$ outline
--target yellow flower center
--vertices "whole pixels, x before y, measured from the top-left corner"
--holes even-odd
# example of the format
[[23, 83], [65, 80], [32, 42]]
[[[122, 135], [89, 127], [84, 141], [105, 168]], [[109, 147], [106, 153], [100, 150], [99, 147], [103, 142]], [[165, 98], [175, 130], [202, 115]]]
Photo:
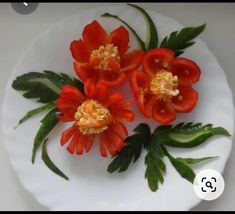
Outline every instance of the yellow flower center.
[[109, 124], [111, 123], [112, 119], [111, 115], [108, 109], [103, 106], [102, 104], [95, 100], [87, 100], [81, 104], [78, 108], [77, 111], [74, 116], [76, 121], [76, 123], [79, 128], [80, 132], [87, 135], [88, 134], [97, 134], [101, 133], [107, 129]]
[[105, 46], [101, 46], [97, 49], [92, 51], [91, 56], [90, 54], [91, 60], [92, 60], [94, 64], [96, 64], [95, 68], [103, 70], [111, 70], [110, 66], [109, 65], [110, 60], [113, 59], [119, 62], [120, 62], [120, 59], [118, 51], [118, 47], [113, 45], [114, 44], [108, 44]]
[[157, 99], [169, 100], [172, 96], [176, 96], [179, 94], [178, 85], [178, 77], [173, 75], [172, 73], [164, 69], [161, 70], [161, 71], [156, 74], [150, 83], [150, 90], [153, 94], [157, 96]]

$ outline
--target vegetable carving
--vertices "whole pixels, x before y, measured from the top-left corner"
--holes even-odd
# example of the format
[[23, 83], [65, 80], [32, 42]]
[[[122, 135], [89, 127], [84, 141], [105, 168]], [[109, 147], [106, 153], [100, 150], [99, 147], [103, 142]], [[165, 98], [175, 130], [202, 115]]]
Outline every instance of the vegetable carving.
[[[124, 26], [114, 29], [109, 35], [96, 19], [85, 26], [81, 35], [77, 35], [82, 39], [74, 39], [68, 46], [72, 55], [75, 73], [78, 78], [73, 78], [64, 73], [58, 73], [46, 70], [42, 72], [29, 72], [18, 77], [13, 81], [12, 86], [16, 91], [22, 91], [25, 98], [34, 100], [42, 104], [38, 107], [31, 110], [20, 119], [18, 125], [21, 125], [36, 114], [46, 112], [37, 131], [32, 148], [32, 163], [36, 162], [37, 154], [41, 150], [41, 157], [46, 166], [56, 174], [69, 181], [69, 178], [52, 161], [46, 148], [49, 142], [50, 132], [55, 129], [58, 123], [70, 123], [70, 127], [61, 132], [60, 144], [70, 153], [78, 156], [90, 151], [97, 137], [100, 151], [102, 158], [111, 155], [112, 159], [106, 170], [110, 173], [118, 172], [123, 173], [143, 155], [143, 150], [146, 150], [144, 162], [146, 167], [144, 175], [151, 191], [157, 191], [160, 185], [164, 183], [164, 176], [167, 170], [166, 157], [182, 178], [192, 183], [195, 177], [193, 166], [213, 159], [216, 157], [175, 157], [168, 152], [168, 147], [187, 148], [193, 148], [206, 142], [206, 140], [215, 136], [226, 137], [230, 136], [227, 130], [222, 127], [213, 127], [211, 123], [206, 124], [191, 122], [185, 122], [171, 125], [177, 118], [178, 113], [188, 113], [194, 110], [200, 95], [193, 87], [200, 79], [201, 71], [197, 63], [185, 57], [179, 57], [186, 49], [194, 44], [194, 40], [205, 28], [205, 24], [197, 27], [187, 27], [171, 33], [160, 42], [155, 24], [150, 15], [142, 8], [133, 4], [128, 4], [132, 9], [136, 9], [146, 19], [147, 29], [149, 33], [145, 42], [138, 34], [141, 29], [135, 29], [126, 21], [114, 14], [106, 13], [100, 16], [104, 18], [113, 18], [123, 23], [135, 37], [140, 48], [128, 52], [129, 44], [129, 32]], [[130, 109], [135, 98], [139, 110], [146, 118], [150, 118], [156, 121], [156, 128], [152, 131], [148, 124], [144, 122], [137, 125], [132, 134], [128, 136], [128, 131], [125, 125], [126, 122], [134, 122], [136, 112]], [[133, 96], [132, 100], [126, 101], [123, 93], [113, 90], [115, 86], [121, 85], [125, 81], [129, 81]]]

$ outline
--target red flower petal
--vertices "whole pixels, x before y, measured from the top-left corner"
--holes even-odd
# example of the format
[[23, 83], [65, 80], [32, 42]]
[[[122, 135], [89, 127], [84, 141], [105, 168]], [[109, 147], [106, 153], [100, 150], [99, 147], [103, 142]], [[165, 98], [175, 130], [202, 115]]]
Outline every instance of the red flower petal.
[[120, 68], [120, 64], [118, 60], [111, 58], [109, 61], [109, 66], [111, 70], [111, 71], [116, 72], [118, 72]]
[[175, 111], [171, 103], [166, 102], [158, 100], [157, 102], [157, 99], [153, 109], [152, 117], [161, 124], [164, 125], [168, 124], [174, 120], [175, 120], [176, 116]]
[[134, 120], [135, 116], [135, 115], [132, 111], [125, 109], [121, 110], [120, 110], [114, 113], [113, 113], [115, 117], [117, 117], [119, 120], [124, 121], [128, 121], [130, 122]]
[[128, 132], [126, 128], [122, 123], [116, 122], [114, 123], [113, 123], [110, 127], [114, 133], [118, 135], [122, 138], [126, 137], [127, 135], [128, 137]]
[[163, 48], [154, 48], [156, 49], [152, 49], [146, 53], [143, 59], [143, 65], [144, 71], [150, 75], [151, 76], [157, 72], [161, 69], [169, 69], [169, 66], [171, 62], [174, 58], [174, 53], [172, 50]]
[[99, 136], [99, 144], [100, 152], [101, 156], [106, 157], [107, 157], [107, 154], [105, 146], [106, 142], [106, 137], [105, 139], [104, 133], [101, 133]]
[[89, 63], [92, 68], [94, 68], [98, 66], [99, 66], [100, 62], [101, 64], [102, 59], [97, 57], [92, 57], [89, 59]]
[[110, 153], [111, 155], [115, 155], [116, 153], [122, 149], [125, 144], [123, 140], [120, 136], [115, 134], [116, 133], [111, 131], [113, 130], [108, 129], [110, 130], [107, 130], [105, 134], [107, 139], [107, 141], [105, 142], [109, 143], [105, 145], [108, 147], [108, 150], [110, 145], [111, 148], [112, 146]]
[[70, 115], [56, 115], [57, 118], [61, 121], [65, 122], [69, 122], [74, 121], [74, 116]]
[[139, 50], [134, 50], [124, 55], [121, 59], [121, 68], [120, 72], [126, 72], [126, 73], [138, 68], [141, 65], [143, 57], [144, 57], [144, 52]]
[[133, 92], [135, 96], [138, 107], [141, 112], [144, 116], [147, 116], [145, 112], [145, 100], [144, 89], [149, 87], [149, 81], [150, 81], [147, 75], [140, 71], [135, 70], [135, 71], [132, 72], [130, 78], [130, 84]]
[[86, 81], [85, 80], [90, 78], [96, 81], [98, 77], [97, 75], [99, 74], [95, 71], [96, 70], [91, 69], [88, 63], [80, 63], [76, 61], [74, 63], [74, 68], [77, 75], [82, 81]]
[[77, 110], [77, 109], [80, 104], [80, 102], [78, 103], [68, 98], [60, 98], [58, 99], [57, 99], [55, 103], [57, 108], [64, 114], [73, 115], [74, 115]]
[[85, 136], [82, 134], [80, 134], [77, 141], [76, 150], [76, 154], [78, 155], [82, 155], [83, 153], [85, 140]]
[[83, 41], [81, 39], [79, 40], [75, 40], [72, 42], [71, 42], [70, 46], [70, 50], [72, 55], [74, 59], [80, 62], [87, 62], [89, 61], [90, 53], [90, 52]]
[[146, 101], [144, 105], [145, 106], [145, 110], [144, 115], [147, 117], [151, 117], [153, 113], [153, 110], [155, 106], [156, 102], [156, 97], [154, 96], [150, 96], [152, 95], [148, 96], [149, 97], [145, 98]]
[[57, 115], [57, 118], [62, 121], [66, 122], [70, 121], [74, 121], [74, 115], [77, 110], [77, 109], [85, 99], [84, 95], [80, 92], [80, 90], [73, 86], [69, 85], [65, 85], [62, 89], [60, 94], [60, 98], [57, 99], [55, 103], [56, 105], [56, 106], [62, 114], [61, 115]]
[[102, 45], [106, 45], [107, 41], [107, 34], [101, 25], [95, 20], [93, 22], [85, 26], [85, 27], [82, 34], [83, 39], [87, 47], [91, 50], [99, 49], [97, 48]]
[[70, 99], [75, 102], [76, 102], [77, 105], [80, 105], [85, 99], [85, 97], [81, 91], [77, 88], [73, 86], [69, 85], [64, 85], [61, 90], [60, 97], [63, 98]]
[[120, 102], [120, 103], [110, 106], [109, 108], [111, 112], [115, 111], [119, 111], [120, 110], [130, 108], [128, 107], [132, 106], [132, 102]]
[[97, 90], [96, 91], [96, 98], [99, 102], [104, 103], [104, 100], [105, 102], [107, 95], [108, 97], [108, 92], [107, 87], [103, 84], [97, 83], [96, 86]]
[[96, 98], [97, 93], [97, 89], [95, 84], [94, 83], [91, 79], [87, 79], [85, 82], [84, 86], [84, 90], [87, 97], [88, 98]]
[[75, 131], [76, 126], [73, 125], [73, 126], [67, 129], [62, 133], [60, 142], [61, 144], [62, 147], [65, 143], [66, 145], [66, 143], [73, 135]]
[[106, 147], [111, 155], [112, 156], [116, 155], [117, 151], [115, 147], [110, 143], [109, 143], [107, 139], [106, 139], [105, 143], [106, 141]]
[[72, 154], [75, 152], [76, 148], [79, 138], [79, 131], [78, 130], [74, 132], [72, 139], [70, 142], [69, 146], [67, 147], [67, 151]]
[[93, 135], [84, 135], [84, 139], [85, 149], [87, 153], [89, 152], [93, 143], [94, 139], [95, 136]]
[[123, 100], [123, 95], [121, 93], [117, 92], [110, 94], [106, 99], [104, 103], [106, 107], [108, 107], [116, 104]]
[[106, 131], [102, 133], [102, 142], [108, 150], [111, 155], [113, 156], [115, 155], [117, 151], [115, 147], [113, 145], [110, 140], [109, 131]]
[[171, 63], [170, 68], [173, 74], [178, 76], [180, 85], [181, 84], [192, 84], [198, 81], [200, 77], [201, 72], [200, 69], [196, 63], [191, 60], [184, 58], [175, 58]]
[[120, 56], [121, 56], [126, 52], [128, 48], [129, 38], [129, 34], [127, 30], [122, 26], [120, 26], [120, 27], [111, 32], [111, 33], [108, 39], [108, 43], [113, 44], [118, 47], [118, 51]]
[[100, 78], [99, 82], [102, 84], [103, 84], [108, 87], [114, 86], [118, 86], [125, 81], [126, 77], [127, 77], [125, 73], [118, 73], [120, 74], [115, 74], [115, 78], [110, 79], [110, 74], [108, 75], [106, 75], [101, 78]]
[[180, 85], [179, 88], [179, 90], [180, 92], [178, 96], [172, 98], [172, 102], [176, 111], [179, 112], [188, 112], [192, 111], [196, 104], [198, 99], [198, 92], [194, 90], [191, 86], [184, 85]]
[[88, 98], [98, 100], [100, 103], [105, 104], [106, 99], [108, 95], [108, 91], [106, 86], [100, 83], [96, 83], [96, 85], [91, 79], [87, 79], [84, 84], [84, 90], [87, 97]]

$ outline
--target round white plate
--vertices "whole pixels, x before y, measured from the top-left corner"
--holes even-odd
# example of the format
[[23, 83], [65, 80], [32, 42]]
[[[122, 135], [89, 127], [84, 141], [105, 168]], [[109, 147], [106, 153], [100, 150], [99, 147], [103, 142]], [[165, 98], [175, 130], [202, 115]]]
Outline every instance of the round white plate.
[[[166, 159], [167, 169], [164, 183], [157, 192], [151, 192], [144, 177], [144, 155], [124, 173], [120, 174], [116, 173], [109, 174], [106, 170], [111, 158], [102, 158], [99, 154], [97, 143], [92, 149], [90, 153], [81, 157], [69, 155], [59, 144], [60, 132], [70, 125], [60, 123], [50, 136], [48, 150], [52, 160], [71, 180], [67, 181], [51, 172], [45, 165], [41, 159], [41, 147], [37, 155], [36, 162], [33, 166], [30, 161], [34, 137], [38, 129], [43, 114], [36, 116], [15, 130], [14, 128], [18, 121], [27, 111], [40, 105], [36, 102], [23, 98], [22, 94], [10, 88], [12, 81], [18, 76], [31, 71], [52, 70], [56, 72], [64, 72], [75, 77], [72, 64], [73, 60], [69, 50], [70, 41], [79, 38], [85, 25], [96, 19], [110, 32], [122, 24], [118, 21], [108, 18], [100, 18], [101, 14], [108, 12], [118, 15], [128, 22], [139, 33], [142, 38], [146, 37], [145, 21], [137, 11], [127, 6], [121, 7], [100, 8], [86, 11], [74, 15], [55, 25], [38, 37], [22, 57], [16, 66], [10, 79], [6, 92], [4, 103], [3, 120], [6, 146], [10, 157], [11, 163], [24, 187], [35, 196], [38, 201], [46, 206], [51, 210], [188, 210], [200, 202], [193, 190], [192, 184], [181, 178]], [[233, 136], [234, 130], [234, 117], [232, 95], [223, 70], [219, 65], [215, 57], [201, 40], [196, 39], [196, 44], [186, 50], [183, 56], [190, 58], [198, 63], [202, 71], [200, 82], [194, 85], [200, 95], [198, 105], [191, 114], [179, 114], [176, 123], [183, 121], [187, 122], [191, 121], [196, 122], [209, 123], [226, 128]], [[168, 149], [174, 156], [189, 157], [218, 156], [220, 158], [194, 169], [197, 172], [208, 167], [222, 172], [230, 153], [232, 144], [232, 138], [216, 136], [202, 145], [192, 149]], [[154, 12], [149, 11], [157, 27], [160, 40], [173, 31], [183, 28], [177, 21]], [[158, 124], [141, 116], [135, 106], [133, 108], [137, 115], [135, 122], [127, 125], [131, 135], [133, 128], [141, 122], [147, 123], [154, 129]], [[115, 89], [125, 91], [126, 98], [134, 100], [127, 82], [121, 87]], [[135, 48], [135, 40], [131, 34], [131, 46]]]

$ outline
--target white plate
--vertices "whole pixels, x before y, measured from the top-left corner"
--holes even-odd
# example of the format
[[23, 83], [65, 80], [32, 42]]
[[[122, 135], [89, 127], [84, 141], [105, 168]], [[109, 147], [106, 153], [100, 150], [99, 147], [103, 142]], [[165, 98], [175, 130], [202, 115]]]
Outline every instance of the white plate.
[[[70, 41], [80, 37], [84, 26], [97, 18], [108, 32], [120, 26], [120, 22], [107, 18], [98, 17], [105, 12], [116, 14], [126, 20], [144, 39], [146, 35], [144, 18], [131, 7], [122, 7], [101, 8], [85, 11], [70, 17], [52, 27], [36, 39], [17, 64], [9, 81], [4, 101], [3, 118], [6, 145], [12, 165], [16, 171], [23, 186], [34, 195], [37, 200], [52, 210], [188, 210], [200, 202], [199, 198], [195, 195], [192, 185], [187, 181], [181, 178], [166, 159], [167, 169], [164, 183], [157, 192], [151, 192], [144, 177], [145, 166], [143, 154], [136, 164], [131, 165], [127, 172], [120, 174], [115, 173], [111, 175], [105, 171], [110, 160], [109, 158], [100, 158], [97, 143], [92, 149], [90, 153], [81, 157], [69, 155], [66, 150], [59, 145], [60, 132], [70, 125], [60, 123], [50, 136], [50, 142], [48, 146], [49, 154], [55, 163], [71, 180], [66, 181], [53, 173], [47, 168], [41, 159], [41, 149], [39, 150], [34, 166], [30, 162], [33, 142], [42, 115], [38, 115], [15, 130], [13, 128], [21, 117], [29, 110], [40, 105], [30, 100], [24, 99], [21, 94], [11, 88], [12, 81], [19, 75], [32, 71], [52, 70], [58, 72], [65, 72], [75, 77], [72, 64], [73, 61], [69, 49]], [[198, 63], [202, 70], [201, 81], [194, 86], [200, 93], [198, 105], [191, 114], [179, 114], [176, 123], [183, 121], [190, 121], [208, 123], [212, 123], [216, 126], [221, 126], [225, 128], [233, 135], [234, 129], [234, 117], [232, 95], [223, 70], [219, 65], [215, 57], [201, 40], [196, 39], [196, 44], [185, 51], [184, 56], [192, 59]], [[204, 144], [193, 149], [168, 149], [176, 156], [190, 157], [219, 156], [220, 158], [195, 169], [196, 172], [206, 168], [211, 168], [222, 172], [230, 153], [232, 144], [232, 138], [222, 137], [214, 137]], [[150, 11], [151, 16], [157, 27], [160, 40], [173, 31], [181, 29], [182, 25], [172, 19]], [[138, 114], [134, 124], [127, 124], [130, 131], [141, 122], [147, 122], [153, 129], [157, 124], [142, 117], [136, 108], [132, 108]], [[118, 89], [125, 91], [127, 99], [133, 99], [127, 82], [125, 85]], [[137, 45], [131, 35], [131, 46]]]

